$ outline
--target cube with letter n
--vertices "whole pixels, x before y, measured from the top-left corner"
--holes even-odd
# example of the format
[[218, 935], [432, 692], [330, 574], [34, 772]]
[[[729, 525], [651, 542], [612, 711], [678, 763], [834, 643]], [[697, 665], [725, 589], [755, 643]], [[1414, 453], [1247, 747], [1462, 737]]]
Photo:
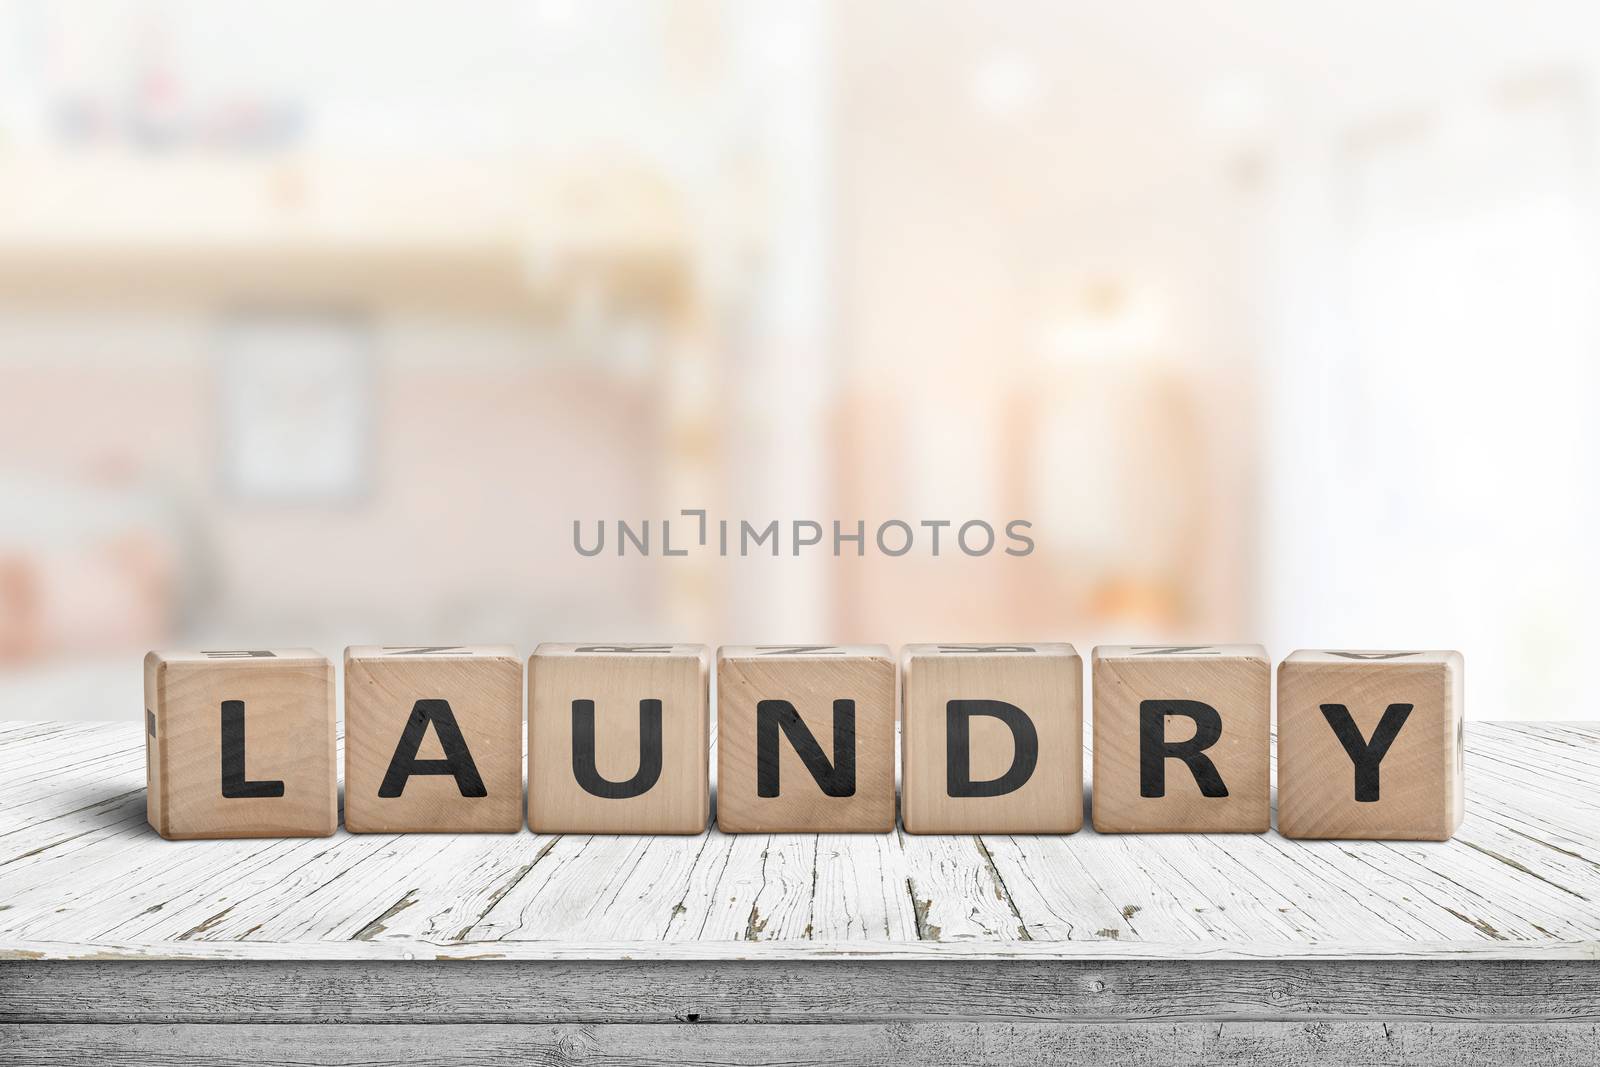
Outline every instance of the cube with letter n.
[[888, 832], [895, 820], [894, 746], [896, 665], [884, 646], [770, 645], [720, 648], [717, 672], [718, 826], [728, 832]]

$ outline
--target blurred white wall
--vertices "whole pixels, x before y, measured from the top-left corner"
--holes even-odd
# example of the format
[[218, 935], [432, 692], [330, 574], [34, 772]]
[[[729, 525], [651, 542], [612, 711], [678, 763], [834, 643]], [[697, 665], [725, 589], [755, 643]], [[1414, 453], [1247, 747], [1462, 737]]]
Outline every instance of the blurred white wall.
[[[557, 638], [726, 640], [1263, 639], [1277, 655], [1302, 646], [1447, 646], [1467, 653], [1470, 715], [1500, 718], [1581, 717], [1597, 516], [1594, 158], [1600, 10], [1575, 2], [1061, 3], [497, 0], [488, 4], [0, 0], [0, 716], [134, 714], [138, 654], [155, 642], [537, 641]], [[1031, 556], [576, 558], [571, 520], [656, 519], [699, 507], [733, 520], [1032, 519], [1039, 549]], [[241, 347], [240, 322], [268, 324]]]

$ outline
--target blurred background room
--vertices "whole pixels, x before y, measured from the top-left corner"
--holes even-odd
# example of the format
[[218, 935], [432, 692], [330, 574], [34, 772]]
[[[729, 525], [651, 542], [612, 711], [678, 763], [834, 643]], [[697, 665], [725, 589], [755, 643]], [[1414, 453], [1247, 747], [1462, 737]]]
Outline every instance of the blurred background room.
[[[1253, 640], [1278, 657], [1297, 647], [1456, 647], [1468, 657], [1469, 715], [1492, 718], [1593, 717], [1579, 689], [1600, 634], [1592, 549], [1600, 528], [1595, 145], [1600, 134], [1600, 10], [1590, 4], [1348, 0], [1078, 3], [497, 0], [481, 3], [278, 0], [0, 0], [0, 718], [139, 718], [140, 655], [150, 647], [312, 645], [333, 656], [352, 643], [664, 639], [718, 642], [986, 640]], [[732, 520], [822, 523], [1030, 520], [1035, 551], [868, 553], [579, 555], [572, 525], [678, 517], [684, 508]]]

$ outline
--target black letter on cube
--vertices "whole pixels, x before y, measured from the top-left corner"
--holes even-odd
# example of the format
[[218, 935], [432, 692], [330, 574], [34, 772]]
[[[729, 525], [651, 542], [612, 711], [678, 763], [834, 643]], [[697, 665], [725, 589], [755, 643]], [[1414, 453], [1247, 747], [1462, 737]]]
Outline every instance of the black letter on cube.
[[[1204, 797], [1223, 798], [1230, 795], [1212, 760], [1202, 753], [1220, 738], [1223, 727], [1219, 713], [1210, 705], [1191, 700], [1145, 700], [1140, 703], [1140, 755], [1141, 797], [1158, 798], [1166, 796], [1165, 765], [1168, 758], [1182, 759], [1194, 776]], [[1166, 742], [1165, 737], [1165, 718], [1175, 715], [1189, 718], [1197, 724], [1195, 736], [1185, 742]]]
[[1387, 707], [1370, 740], [1364, 740], [1347, 707], [1342, 704], [1320, 704], [1321, 712], [1355, 765], [1355, 801], [1360, 802], [1377, 802], [1380, 798], [1380, 764], [1413, 709], [1413, 704], [1397, 703]]
[[572, 702], [573, 769], [576, 779], [585, 791], [595, 796], [608, 799], [624, 799], [636, 797], [650, 790], [659, 780], [663, 762], [663, 712], [661, 699], [650, 698], [640, 700], [640, 767], [632, 778], [619, 782], [608, 780], [598, 773], [596, 757], [595, 705], [593, 700], [579, 699]]
[[757, 706], [757, 759], [758, 797], [775, 799], [779, 794], [779, 769], [778, 734], [780, 727], [826, 796], [838, 798], [852, 797], [855, 793], [855, 700], [840, 699], [833, 702], [834, 763], [829, 761], [792, 704], [784, 700], [760, 700]]
[[[440, 699], [419, 699], [415, 704], [379, 790], [379, 798], [401, 797], [410, 775], [453, 775], [463, 798], [483, 798], [488, 794], [448, 702]], [[440, 760], [423, 760], [415, 758], [431, 721], [447, 758]]]
[[[223, 797], [228, 799], [249, 798], [279, 798], [285, 795], [285, 786], [282, 780], [247, 780], [246, 772], [245, 702], [238, 700], [226, 700], [221, 703], [221, 776]], [[154, 736], [154, 716], [149, 715], [150, 733]]]
[[[1007, 702], [985, 699], [966, 699], [947, 701], [947, 796], [968, 798], [1001, 796], [1015, 791], [1027, 782], [1036, 768], [1038, 753], [1037, 731], [1030, 719], [1020, 708]], [[1013, 734], [1014, 754], [1010, 767], [998, 778], [977, 782], [971, 781], [970, 734], [970, 718], [977, 715], [991, 716], [1003, 722]]]

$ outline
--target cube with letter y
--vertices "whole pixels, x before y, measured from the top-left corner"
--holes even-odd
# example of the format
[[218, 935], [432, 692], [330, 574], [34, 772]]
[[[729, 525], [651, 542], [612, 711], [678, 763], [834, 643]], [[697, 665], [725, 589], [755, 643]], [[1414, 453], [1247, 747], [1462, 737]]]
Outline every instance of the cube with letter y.
[[709, 654], [703, 644], [540, 644], [529, 663], [528, 824], [534, 831], [551, 833], [698, 834], [706, 829], [709, 812]]
[[783, 646], [730, 646], [719, 649], [717, 674], [718, 746], [718, 827], [727, 832], [888, 832], [895, 822], [894, 748], [896, 667], [886, 646]]
[[1265, 649], [1254, 645], [1146, 645], [1097, 647], [1093, 654], [1093, 824], [1099, 832], [1263, 832], [1270, 827], [1270, 666]]
[[147, 776], [147, 821], [167, 839], [329, 836], [337, 829], [334, 676], [329, 659], [309, 649], [241, 649], [191, 652], [150, 652], [145, 661]]
[[350, 832], [515, 832], [522, 828], [522, 662], [513, 647], [493, 645], [351, 646], [345, 654], [345, 824]]
[[914, 644], [902, 650], [902, 822], [909, 833], [1075, 833], [1083, 824], [1081, 658], [1069, 644], [948, 644]]
[[1451, 837], [1464, 817], [1463, 657], [1456, 651], [1337, 651], [1296, 651], [1280, 664], [1278, 678], [1278, 829], [1285, 837], [1412, 840], [1444, 840]]

